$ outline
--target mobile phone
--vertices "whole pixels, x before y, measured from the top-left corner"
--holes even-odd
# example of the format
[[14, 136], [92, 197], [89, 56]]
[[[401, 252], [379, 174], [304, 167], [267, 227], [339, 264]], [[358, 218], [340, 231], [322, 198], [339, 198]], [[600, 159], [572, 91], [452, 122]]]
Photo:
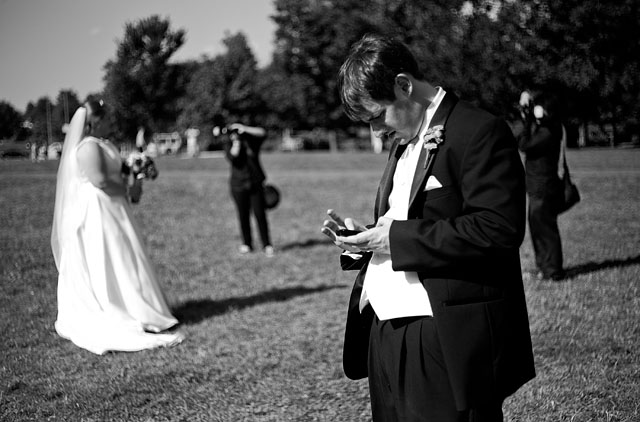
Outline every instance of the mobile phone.
[[362, 232], [359, 231], [346, 229], [341, 229], [336, 232], [336, 233], [338, 236], [345, 237], [356, 235]]

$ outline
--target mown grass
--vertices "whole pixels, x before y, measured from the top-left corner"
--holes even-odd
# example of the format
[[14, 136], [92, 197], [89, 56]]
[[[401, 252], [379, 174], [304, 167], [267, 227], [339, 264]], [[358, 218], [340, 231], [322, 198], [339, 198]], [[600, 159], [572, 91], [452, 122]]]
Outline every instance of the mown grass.
[[[367, 381], [348, 381], [341, 372], [341, 350], [346, 303], [354, 274], [338, 270], [336, 249], [318, 232], [327, 207], [366, 220], [371, 217], [373, 196], [386, 157], [369, 154], [272, 154], [262, 157], [270, 179], [282, 189], [282, 205], [269, 214], [277, 255], [270, 259], [258, 253], [246, 258], [235, 253], [240, 238], [227, 186], [227, 165], [222, 158], [184, 160], [173, 158], [159, 159], [160, 178], [146, 184], [142, 202], [135, 210], [158, 274], [187, 339], [175, 348], [95, 356], [58, 337], [53, 328], [56, 312], [56, 270], [51, 256], [49, 240], [57, 163], [0, 162], [0, 333], [0, 420], [128, 421], [370, 421]], [[521, 249], [538, 377], [504, 403], [507, 421], [634, 421], [640, 419], [639, 295], [640, 263], [640, 150], [570, 150], [569, 159], [584, 200], [560, 219], [569, 279], [559, 283], [534, 281], [525, 271], [533, 269], [533, 255], [528, 237]]]

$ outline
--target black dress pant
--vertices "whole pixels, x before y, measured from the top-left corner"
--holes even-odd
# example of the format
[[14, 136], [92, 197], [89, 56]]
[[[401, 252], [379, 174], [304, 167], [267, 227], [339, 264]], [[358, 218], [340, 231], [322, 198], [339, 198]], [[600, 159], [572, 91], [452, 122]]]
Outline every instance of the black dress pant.
[[369, 353], [369, 382], [373, 422], [503, 422], [502, 402], [487, 403], [485, 407], [460, 412], [456, 408], [437, 334], [433, 317], [418, 317], [404, 318], [382, 321], [375, 317], [371, 329]]
[[232, 196], [236, 205], [238, 218], [240, 226], [243, 243], [249, 247], [253, 248], [250, 218], [252, 209], [257, 223], [263, 247], [271, 245], [269, 232], [269, 228], [263, 194], [261, 186], [257, 186], [249, 189], [243, 189], [231, 188]]
[[558, 217], [551, 200], [543, 197], [529, 196], [528, 220], [531, 238], [535, 254], [535, 258], [537, 267], [542, 273], [543, 277], [547, 278], [562, 277], [563, 271], [563, 258], [561, 240], [557, 220]]

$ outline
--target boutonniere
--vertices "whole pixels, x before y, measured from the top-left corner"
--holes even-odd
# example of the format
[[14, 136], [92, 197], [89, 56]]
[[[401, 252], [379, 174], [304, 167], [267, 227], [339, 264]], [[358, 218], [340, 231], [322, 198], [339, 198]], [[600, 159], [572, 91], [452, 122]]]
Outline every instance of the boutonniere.
[[[424, 142], [423, 147], [429, 152], [436, 150], [439, 146], [444, 140], [444, 125], [437, 125], [427, 129], [423, 138]], [[424, 165], [424, 168], [426, 168], [429, 154], [427, 154]]]

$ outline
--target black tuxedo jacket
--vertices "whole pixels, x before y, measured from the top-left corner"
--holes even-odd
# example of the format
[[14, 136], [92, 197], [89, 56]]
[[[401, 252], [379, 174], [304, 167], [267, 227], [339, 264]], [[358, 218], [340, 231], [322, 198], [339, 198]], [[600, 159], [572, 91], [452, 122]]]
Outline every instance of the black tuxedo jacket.
[[[390, 245], [393, 270], [417, 272], [429, 296], [450, 382], [458, 409], [463, 410], [507, 397], [535, 375], [530, 333], [522, 279], [519, 251], [525, 232], [525, 194], [524, 175], [515, 140], [506, 122], [446, 93], [429, 126], [444, 125], [444, 140], [434, 152], [423, 151], [414, 177], [407, 221], [394, 221], [390, 229]], [[343, 362], [345, 373], [351, 379], [366, 378], [369, 331], [373, 313], [369, 305], [360, 314], [359, 301], [366, 271], [371, 254], [367, 253], [359, 260], [352, 260], [343, 255], [341, 262], [343, 270], [359, 269], [350, 298], [345, 336]], [[375, 221], [387, 211], [394, 171], [403, 147], [394, 144], [378, 190], [374, 213]], [[443, 187], [425, 191], [425, 184], [429, 176], [435, 176]]]

